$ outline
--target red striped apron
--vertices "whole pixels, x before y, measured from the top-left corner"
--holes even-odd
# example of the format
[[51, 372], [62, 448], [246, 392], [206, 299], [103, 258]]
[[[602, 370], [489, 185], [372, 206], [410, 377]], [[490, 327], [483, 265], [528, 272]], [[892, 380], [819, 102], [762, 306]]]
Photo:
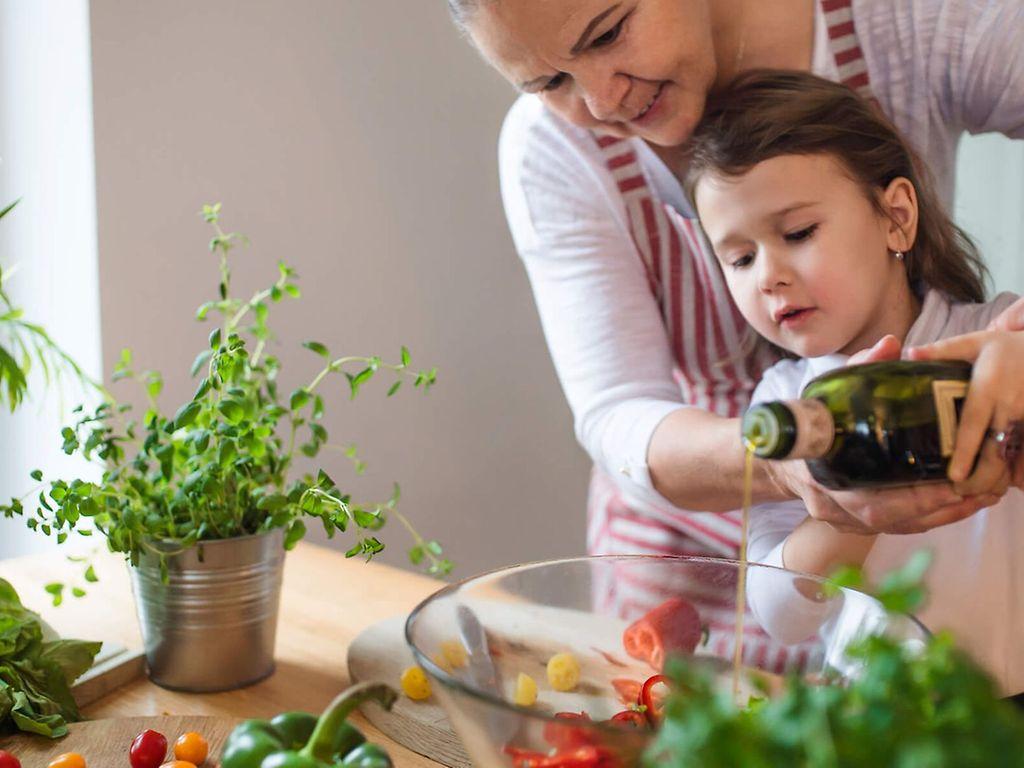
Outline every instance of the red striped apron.
[[[737, 417], [746, 407], [762, 372], [775, 361], [763, 344], [752, 354], [743, 355], [742, 342], [749, 328], [732, 300], [710, 244], [696, 220], [687, 218], [654, 196], [630, 140], [595, 135], [607, 167], [615, 179], [626, 207], [632, 238], [665, 325], [676, 364], [674, 373], [685, 402], [726, 417]], [[590, 554], [631, 554], [737, 556], [741, 531], [741, 512], [735, 511], [721, 514], [687, 511], [662, 503], [626, 499], [611, 477], [594, 467], [588, 498], [587, 546]], [[856, 35], [850, 0], [819, 0], [840, 82], [871, 99], [867, 67]], [[620, 613], [639, 615], [664, 599], [664, 590], [618, 577], [597, 589], [606, 608], [617, 606]], [[777, 652], [761, 643], [744, 643], [748, 662], [764, 661], [764, 654]], [[711, 642], [731, 654], [732, 632], [715, 632], [713, 623]], [[773, 655], [778, 667], [787, 665], [786, 654]], [[723, 615], [724, 625], [731, 626], [733, 618]]]

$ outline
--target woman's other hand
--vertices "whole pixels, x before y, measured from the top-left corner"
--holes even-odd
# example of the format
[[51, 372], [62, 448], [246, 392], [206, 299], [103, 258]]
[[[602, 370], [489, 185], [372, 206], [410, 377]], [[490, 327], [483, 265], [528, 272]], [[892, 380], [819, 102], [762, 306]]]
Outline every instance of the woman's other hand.
[[829, 524], [838, 531], [863, 534], [873, 533], [904, 534], [918, 533], [962, 520], [997, 502], [1001, 495], [995, 493], [964, 497], [950, 483], [933, 483], [892, 488], [839, 491], [823, 487], [813, 479], [804, 461], [765, 462], [768, 475], [786, 496], [795, 496], [802, 499], [811, 517]]
[[961, 416], [948, 475], [958, 491], [964, 495], [996, 493], [1001, 495], [1011, 483], [1019, 487], [1024, 486], [1024, 462], [1018, 451], [1008, 457], [992, 435], [997, 433], [1012, 434], [1018, 422], [1024, 420], [1024, 334], [1013, 328], [1016, 321], [1024, 319], [1024, 306], [1020, 300], [1005, 311], [987, 330], [955, 337], [907, 350], [909, 359], [923, 360], [958, 359], [973, 363], [972, 379]]

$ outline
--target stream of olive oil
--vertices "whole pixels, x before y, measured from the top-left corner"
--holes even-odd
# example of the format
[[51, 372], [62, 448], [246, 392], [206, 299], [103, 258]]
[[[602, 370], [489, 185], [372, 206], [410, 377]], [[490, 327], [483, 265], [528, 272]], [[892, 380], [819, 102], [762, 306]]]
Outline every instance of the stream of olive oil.
[[739, 706], [743, 704], [739, 701], [740, 691], [740, 673], [741, 669], [746, 598], [747, 546], [749, 514], [752, 497], [754, 446], [745, 442], [745, 466], [742, 505], [742, 523], [736, 598], [736, 608], [733, 668], [733, 696]]

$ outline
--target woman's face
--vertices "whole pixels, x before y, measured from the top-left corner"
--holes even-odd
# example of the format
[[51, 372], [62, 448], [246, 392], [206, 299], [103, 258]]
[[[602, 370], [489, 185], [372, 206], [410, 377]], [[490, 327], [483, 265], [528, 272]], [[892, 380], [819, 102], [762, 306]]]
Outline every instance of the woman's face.
[[469, 21], [469, 32], [480, 51], [511, 83], [524, 92], [537, 93], [550, 109], [573, 124], [620, 137], [638, 136], [656, 145], [675, 146], [685, 142], [703, 113], [706, 95], [715, 81], [717, 71], [708, 0], [482, 0]]
[[694, 196], [702, 224], [718, 258], [737, 306], [754, 329], [771, 342], [800, 356], [811, 357], [835, 353], [850, 354], [871, 346], [885, 334], [905, 335], [915, 314], [915, 301], [909, 287], [903, 262], [893, 257], [894, 250], [908, 251], [916, 221], [916, 200], [910, 181], [898, 178], [883, 192], [882, 202], [900, 224], [878, 213], [858, 182], [853, 181], [839, 161], [827, 155], [784, 155], [761, 162], [739, 177], [726, 179], [706, 174], [697, 183]]

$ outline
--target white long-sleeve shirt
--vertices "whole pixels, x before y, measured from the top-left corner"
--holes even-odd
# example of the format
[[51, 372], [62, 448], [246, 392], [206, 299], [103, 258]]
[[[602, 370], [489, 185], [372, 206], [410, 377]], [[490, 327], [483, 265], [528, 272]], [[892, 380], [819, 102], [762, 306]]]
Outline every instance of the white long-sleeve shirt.
[[[502, 192], [507, 218], [518, 251], [526, 266], [553, 362], [573, 414], [577, 439], [597, 464], [616, 480], [627, 499], [654, 499], [657, 504], [670, 504], [654, 492], [647, 467], [647, 449], [656, 427], [669, 413], [686, 406], [673, 375], [673, 360], [663, 323], [632, 240], [623, 199], [591, 134], [552, 115], [536, 96], [522, 96], [511, 109], [504, 123], [499, 150]], [[1024, 136], [1024, 2], [1017, 0], [854, 0], [853, 13], [875, 97], [931, 168], [943, 200], [951, 201], [956, 142], [963, 132], [999, 131], [1014, 137]], [[653, 193], [687, 217], [694, 214], [677, 179], [642, 140], [630, 140]], [[834, 80], [839, 78], [817, 2], [812, 72]]]
[[[994, 675], [1007, 695], [1024, 691], [1024, 651], [1020, 645], [1024, 634], [1024, 492], [1012, 488], [999, 503], [960, 522], [919, 534], [878, 536], [863, 567], [870, 582], [904, 564], [913, 552], [927, 548], [935, 556], [926, 578], [930, 599], [917, 617], [931, 630], [951, 629], [960, 644]], [[769, 633], [786, 642], [797, 642], [814, 633], [822, 623], [827, 605], [809, 601], [793, 589], [780, 588], [781, 580], [760, 581], [752, 574], [747, 595], [752, 611]], [[982, 329], [1018, 297], [1005, 292], [986, 304], [950, 304], [939, 292], [931, 291], [926, 295], [920, 315], [909, 332], [904, 345], [916, 346]], [[751, 509], [748, 554], [750, 560], [784, 568], [782, 554], [787, 536], [807, 517], [807, 510], [799, 500], [761, 505]], [[846, 356], [834, 355], [818, 358], [780, 361], [766, 372], [752, 399], [754, 403], [797, 398], [810, 379], [846, 364]]]

